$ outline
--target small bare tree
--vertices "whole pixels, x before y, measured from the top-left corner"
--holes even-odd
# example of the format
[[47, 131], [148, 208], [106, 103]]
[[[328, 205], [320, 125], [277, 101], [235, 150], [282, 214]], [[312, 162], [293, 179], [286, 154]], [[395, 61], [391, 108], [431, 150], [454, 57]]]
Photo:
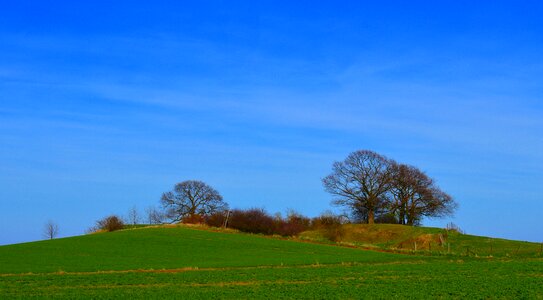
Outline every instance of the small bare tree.
[[165, 218], [165, 217], [164, 213], [154, 207], [149, 207], [146, 209], [148, 225], [149, 224], [161, 224], [164, 222]]
[[59, 226], [51, 220], [47, 222], [44, 227], [44, 236], [48, 239], [53, 239], [58, 235], [59, 231]]
[[138, 211], [135, 205], [129, 210], [128, 215], [128, 223], [135, 225], [139, 223], [140, 219]]

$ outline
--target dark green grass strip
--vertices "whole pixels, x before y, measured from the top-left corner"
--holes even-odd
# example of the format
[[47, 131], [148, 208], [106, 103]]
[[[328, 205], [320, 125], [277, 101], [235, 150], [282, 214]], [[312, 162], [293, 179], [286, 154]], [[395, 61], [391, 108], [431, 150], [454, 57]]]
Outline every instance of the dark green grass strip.
[[232, 298], [335, 298], [339, 299], [352, 298], [371, 298], [376, 299], [409, 298], [426, 299], [430, 298], [513, 299], [543, 299], [543, 261], [467, 261], [433, 261], [428, 263], [408, 263], [298, 266], [263, 268], [245, 268], [202, 270], [169, 273], [161, 272], [131, 273], [42, 275], [32, 276], [24, 275], [4, 277], [0, 279], [0, 295], [4, 298], [31, 298], [35, 297], [74, 298], [116, 298], [120, 297], [141, 298]]

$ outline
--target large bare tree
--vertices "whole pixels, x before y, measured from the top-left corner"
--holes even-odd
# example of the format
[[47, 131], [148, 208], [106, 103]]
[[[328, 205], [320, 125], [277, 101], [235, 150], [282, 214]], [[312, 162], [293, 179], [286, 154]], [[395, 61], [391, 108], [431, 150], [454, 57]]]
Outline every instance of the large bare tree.
[[44, 236], [48, 239], [53, 239], [58, 235], [59, 231], [59, 227], [56, 223], [52, 221], [49, 221], [45, 224], [44, 229], [44, 233], [43, 231]]
[[208, 215], [218, 211], [227, 209], [227, 205], [223, 200], [222, 196], [213, 188], [202, 181], [192, 180], [188, 180], [176, 184], [173, 190], [163, 194], [161, 198], [161, 202], [166, 211], [167, 217], [174, 221], [179, 221], [188, 217], [193, 217], [196, 215]]
[[392, 166], [393, 172], [393, 181], [390, 192], [392, 196], [393, 200], [390, 207], [391, 211], [396, 218], [399, 224], [415, 225], [419, 223], [423, 217], [441, 217], [451, 215], [458, 206], [451, 196], [439, 189], [433, 180], [416, 167], [403, 164]]
[[334, 162], [332, 173], [323, 179], [323, 183], [325, 190], [335, 196], [334, 204], [342, 206], [347, 206], [357, 212], [364, 214], [365, 218], [369, 224], [373, 224], [375, 220], [375, 213], [387, 208], [388, 204], [387, 194], [391, 188], [393, 175], [391, 166], [395, 164], [393, 161], [372, 151], [366, 150], [361, 150], [351, 153], [343, 162]]

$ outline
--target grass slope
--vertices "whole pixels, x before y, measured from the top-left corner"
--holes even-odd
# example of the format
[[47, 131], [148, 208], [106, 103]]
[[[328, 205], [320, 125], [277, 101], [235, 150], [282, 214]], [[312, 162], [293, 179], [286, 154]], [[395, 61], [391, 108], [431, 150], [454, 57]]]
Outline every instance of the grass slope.
[[80, 272], [112, 270], [193, 268], [256, 266], [353, 262], [403, 260], [404, 256], [323, 245], [282, 240], [247, 234], [213, 232], [208, 230], [200, 230], [188, 227], [178, 227], [174, 228], [146, 228], [96, 234], [44, 241], [4, 246], [0, 247], [0, 273], [7, 273]]
[[[541, 257], [543, 253], [543, 248], [542, 244], [461, 234], [454, 231], [448, 231], [440, 228], [418, 227], [390, 224], [377, 224], [373, 225], [357, 224], [348, 224], [341, 227], [337, 242], [357, 246], [382, 249], [388, 249], [398, 251], [406, 250], [410, 252], [415, 250], [415, 243], [419, 253], [430, 252], [434, 254], [441, 254], [504, 257]], [[326, 232], [321, 230], [303, 232], [301, 238], [317, 241], [326, 241]]]
[[183, 227], [171, 228], [145, 228], [0, 247], [0, 298], [139, 298], [179, 298], [186, 299], [243, 298], [378, 298], [382, 299], [405, 298], [522, 298], [543, 299], [543, 258], [495, 259], [453, 256], [438, 256], [434, 257], [385, 253], [327, 245], [304, 243], [245, 234], [216, 232]]

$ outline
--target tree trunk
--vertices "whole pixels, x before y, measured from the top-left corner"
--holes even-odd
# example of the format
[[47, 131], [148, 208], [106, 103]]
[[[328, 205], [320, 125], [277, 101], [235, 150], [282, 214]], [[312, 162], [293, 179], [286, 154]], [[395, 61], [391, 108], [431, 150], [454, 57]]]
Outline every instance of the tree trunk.
[[406, 204], [408, 200], [405, 199], [405, 197], [402, 201], [401, 210], [401, 223], [402, 225], [406, 225], [407, 224], [407, 220], [405, 219], [408, 219], [407, 204]]
[[373, 210], [369, 210], [368, 213], [368, 224], [374, 224], [374, 212]]
[[414, 205], [412, 205], [410, 209], [410, 215], [409, 220], [410, 218], [410, 224], [408, 225], [414, 226], [415, 222], [418, 218], [418, 214], [416, 212], [416, 206]]
[[415, 213], [411, 212], [410, 213], [407, 217], [407, 225], [413, 226], [414, 224], [415, 219], [414, 214]]

